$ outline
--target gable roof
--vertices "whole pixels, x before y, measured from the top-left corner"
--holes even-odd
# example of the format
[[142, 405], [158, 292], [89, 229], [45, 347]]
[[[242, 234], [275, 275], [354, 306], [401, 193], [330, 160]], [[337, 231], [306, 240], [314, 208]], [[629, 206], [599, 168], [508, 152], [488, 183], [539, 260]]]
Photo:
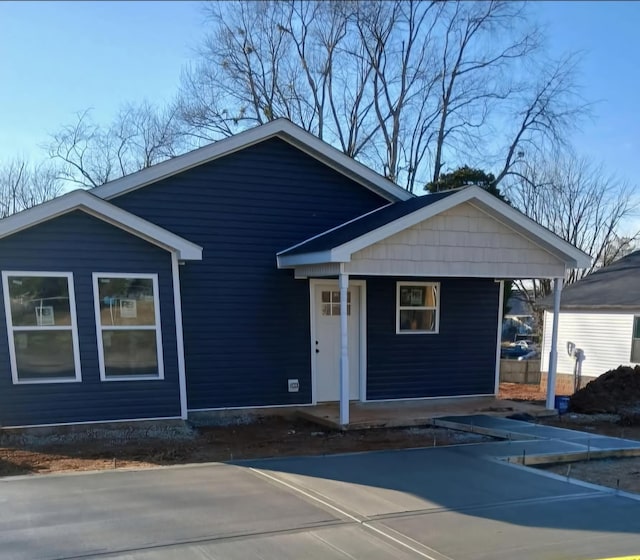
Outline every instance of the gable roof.
[[274, 137], [280, 138], [360, 184], [390, 201], [414, 199], [414, 195], [310, 133], [286, 119], [280, 118], [220, 140], [205, 146], [94, 188], [90, 191], [100, 198], [109, 199], [167, 178], [192, 168], [212, 161]]
[[[564, 288], [561, 293], [561, 309], [576, 309], [580, 308], [605, 309], [609, 308], [630, 309], [640, 309], [640, 249], [592, 273], [575, 283]], [[553, 306], [552, 297], [546, 297], [538, 302], [541, 307], [549, 308]]]
[[470, 186], [459, 189], [420, 197], [388, 205], [280, 252], [277, 256], [279, 267], [283, 268], [304, 265], [334, 262], [349, 262], [352, 254], [360, 250], [465, 202], [469, 202], [511, 229], [529, 239], [571, 267], [582, 268], [590, 265], [592, 259], [586, 254], [540, 225], [509, 205], [477, 186]]
[[0, 239], [73, 211], [80, 210], [119, 228], [167, 250], [176, 252], [180, 260], [202, 260], [202, 248], [195, 244], [169, 231], [115, 206], [84, 190], [75, 190], [49, 201], [0, 220]]

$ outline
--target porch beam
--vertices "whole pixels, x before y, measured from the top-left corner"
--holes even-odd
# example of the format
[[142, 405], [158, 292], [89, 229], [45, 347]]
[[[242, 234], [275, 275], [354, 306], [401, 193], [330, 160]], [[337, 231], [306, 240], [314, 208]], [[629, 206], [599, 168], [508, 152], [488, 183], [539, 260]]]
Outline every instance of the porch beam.
[[349, 275], [344, 272], [344, 264], [340, 263], [339, 283], [340, 297], [340, 426], [347, 426], [349, 423], [349, 374], [348, 351], [348, 327], [347, 304], [349, 280]]
[[547, 389], [546, 408], [550, 410], [555, 410], [555, 393], [557, 370], [557, 362], [558, 352], [557, 348], [561, 293], [563, 285], [563, 278], [554, 278], [553, 284], [554, 288], [554, 305], [551, 342], [551, 348], [549, 358], [549, 363], [547, 381]]

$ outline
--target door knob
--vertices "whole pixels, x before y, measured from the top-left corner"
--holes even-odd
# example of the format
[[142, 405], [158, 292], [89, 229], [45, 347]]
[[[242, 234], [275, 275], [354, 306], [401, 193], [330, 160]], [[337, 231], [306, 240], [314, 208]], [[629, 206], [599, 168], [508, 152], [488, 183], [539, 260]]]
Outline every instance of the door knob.
[[319, 349], [316, 348], [315, 351], [317, 353], [319, 353]]

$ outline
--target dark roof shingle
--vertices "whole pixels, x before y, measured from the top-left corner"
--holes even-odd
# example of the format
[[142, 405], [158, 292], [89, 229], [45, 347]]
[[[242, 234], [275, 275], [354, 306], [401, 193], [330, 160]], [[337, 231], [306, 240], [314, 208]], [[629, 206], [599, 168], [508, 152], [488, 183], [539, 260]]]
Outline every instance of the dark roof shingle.
[[[563, 289], [561, 296], [561, 309], [580, 308], [640, 308], [640, 250], [632, 253], [605, 267], [594, 272], [575, 283]], [[553, 306], [553, 296], [545, 298], [539, 302], [540, 306], [548, 308]]]
[[287, 250], [282, 251], [279, 255], [284, 256], [320, 252], [330, 250], [405, 216], [445, 198], [456, 192], [456, 190], [426, 195], [399, 202], [392, 203], [321, 234]]

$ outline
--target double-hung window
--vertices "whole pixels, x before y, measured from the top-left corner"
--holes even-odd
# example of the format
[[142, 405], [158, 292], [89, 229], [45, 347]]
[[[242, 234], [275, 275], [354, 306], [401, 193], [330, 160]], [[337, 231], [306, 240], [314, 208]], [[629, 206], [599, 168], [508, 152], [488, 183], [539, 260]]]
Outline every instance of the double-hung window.
[[163, 367], [157, 274], [93, 273], [94, 299], [97, 328], [100, 374], [102, 381], [140, 380], [145, 379], [163, 379]]
[[52, 272], [12, 272], [4, 271], [2, 275], [4, 298], [12, 376], [14, 384], [32, 383], [73, 382], [81, 380], [73, 280], [72, 273]]
[[437, 333], [439, 328], [439, 283], [414, 282], [397, 282], [396, 328], [396, 334], [414, 334]]

